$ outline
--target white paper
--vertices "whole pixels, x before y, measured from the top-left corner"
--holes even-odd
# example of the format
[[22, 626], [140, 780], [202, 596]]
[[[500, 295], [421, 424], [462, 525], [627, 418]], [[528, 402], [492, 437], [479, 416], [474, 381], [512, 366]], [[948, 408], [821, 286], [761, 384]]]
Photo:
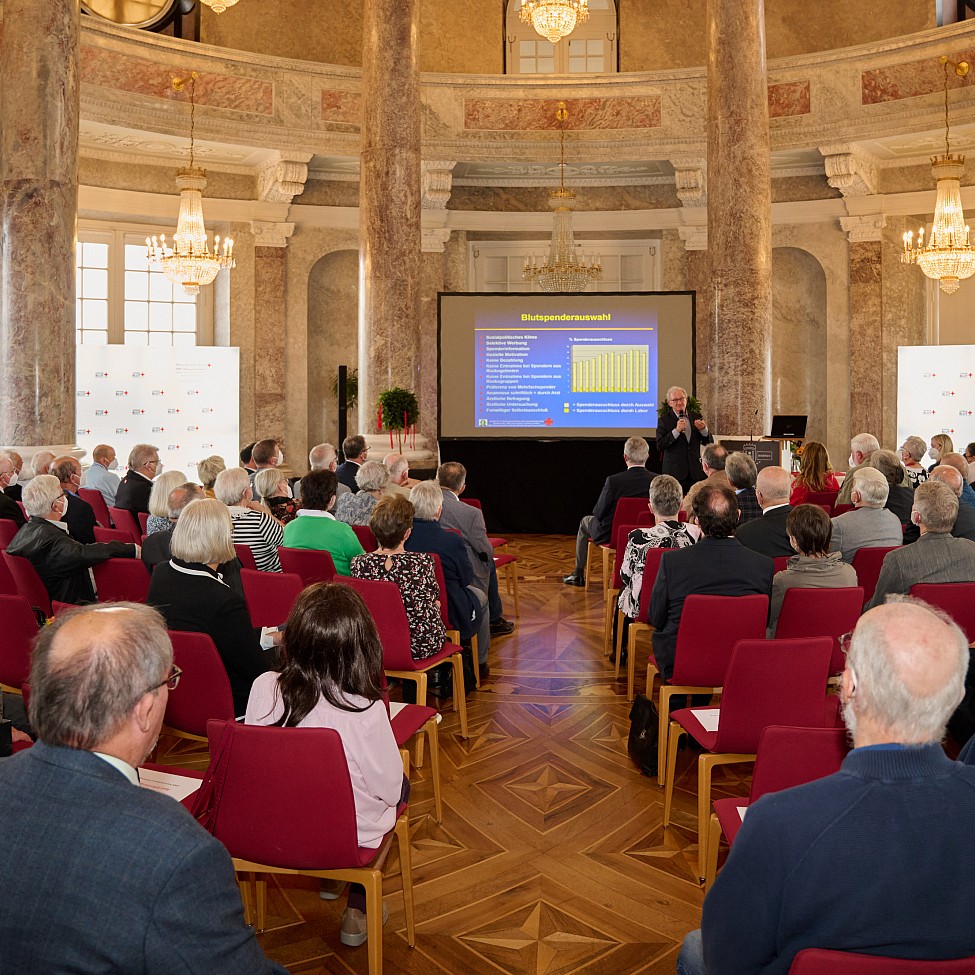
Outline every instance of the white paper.
[[[408, 706], [407, 704], [399, 702], [390, 702], [389, 707], [389, 715], [391, 720], [397, 716], [404, 708]], [[436, 715], [436, 720], [438, 724], [442, 721], [442, 715], [438, 712]]]
[[748, 807], [749, 806], [738, 806], [737, 809], [741, 820], [743, 823]]
[[148, 789], [170, 796], [180, 802], [199, 790], [203, 780], [182, 775], [140, 768], [138, 772], [141, 786]]
[[712, 733], [718, 731], [720, 708], [696, 708], [691, 711], [706, 731]]

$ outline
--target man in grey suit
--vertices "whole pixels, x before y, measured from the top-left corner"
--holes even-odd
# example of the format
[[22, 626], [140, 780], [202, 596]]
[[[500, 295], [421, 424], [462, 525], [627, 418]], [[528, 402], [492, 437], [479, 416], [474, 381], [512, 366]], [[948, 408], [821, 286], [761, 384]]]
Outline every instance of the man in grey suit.
[[920, 528], [920, 538], [915, 542], [891, 552], [885, 557], [874, 595], [867, 608], [882, 605], [889, 594], [908, 594], [912, 585], [919, 583], [975, 582], [975, 541], [953, 537], [950, 533], [958, 512], [958, 499], [946, 484], [938, 480], [929, 480], [916, 488], [911, 519]]
[[40, 740], [31, 748], [0, 762], [0, 887], [0, 972], [75, 972], [199, 973], [203, 975], [285, 974], [285, 969], [267, 960], [245, 921], [229, 855], [175, 799], [139, 787], [137, 768], [156, 744], [171, 689], [180, 677], [160, 614], [143, 605], [123, 603], [86, 607], [58, 617], [39, 637], [32, 658], [30, 716]]
[[900, 546], [903, 540], [903, 530], [897, 515], [885, 508], [890, 484], [880, 471], [870, 467], [865, 467], [846, 477], [851, 481], [850, 498], [856, 509], [832, 518], [832, 532], [831, 551], [842, 553], [843, 562], [851, 563], [859, 548], [887, 547]]
[[848, 470], [837, 497], [836, 503], [845, 504], [852, 503], [850, 496], [852, 485], [851, 475], [868, 464], [872, 453], [880, 449], [880, 443], [874, 435], [867, 433], [860, 433], [851, 439], [851, 451]]
[[952, 535], [957, 538], [965, 538], [975, 541], [975, 508], [961, 503], [962, 492], [965, 482], [961, 472], [952, 465], [942, 464], [933, 469], [929, 474], [929, 479], [940, 480], [948, 486], [959, 500], [959, 507], [957, 516], [951, 531]]

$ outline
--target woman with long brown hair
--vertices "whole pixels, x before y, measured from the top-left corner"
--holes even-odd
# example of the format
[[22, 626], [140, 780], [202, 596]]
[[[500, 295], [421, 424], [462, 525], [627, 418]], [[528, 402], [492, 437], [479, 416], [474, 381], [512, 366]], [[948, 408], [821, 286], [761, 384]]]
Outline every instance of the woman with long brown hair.
[[802, 448], [800, 469], [794, 478], [789, 502], [792, 507], [805, 503], [811, 493], [824, 492], [838, 492], [840, 486], [833, 472], [825, 445], [816, 441], [808, 441]]

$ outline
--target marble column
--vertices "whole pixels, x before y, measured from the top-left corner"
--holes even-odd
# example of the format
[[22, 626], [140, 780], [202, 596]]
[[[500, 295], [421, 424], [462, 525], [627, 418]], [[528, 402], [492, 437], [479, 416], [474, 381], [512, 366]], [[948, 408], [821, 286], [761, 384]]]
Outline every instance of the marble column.
[[710, 322], [710, 351], [711, 401], [703, 404], [712, 431], [729, 436], [767, 427], [770, 420], [771, 280], [771, 184], [763, 0], [708, 0], [707, 153], [708, 237], [711, 288], [698, 307], [699, 328]]
[[[257, 437], [284, 437], [286, 426], [285, 406], [286, 376], [285, 363], [287, 335], [287, 319], [285, 246], [256, 246], [254, 250], [254, 295], [255, 321], [260, 323], [255, 332], [255, 428]], [[294, 458], [286, 458], [300, 470], [304, 460], [301, 456]]]
[[421, 240], [420, 102], [418, 56], [419, 0], [365, 0], [363, 7], [362, 114], [360, 165], [359, 359], [359, 431], [375, 432], [377, 395], [386, 388], [398, 385], [419, 395], [418, 355], [420, 302]]
[[5, 0], [2, 49], [0, 53], [0, 442], [11, 445], [70, 444], [74, 442], [75, 338], [75, 254], [79, 107], [78, 0]]

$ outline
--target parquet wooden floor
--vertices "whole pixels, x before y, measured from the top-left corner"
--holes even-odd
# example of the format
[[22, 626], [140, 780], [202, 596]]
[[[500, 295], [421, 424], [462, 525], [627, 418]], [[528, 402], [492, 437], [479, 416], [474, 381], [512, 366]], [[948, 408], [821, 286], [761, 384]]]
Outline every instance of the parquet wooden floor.
[[[703, 893], [696, 881], [696, 753], [681, 752], [673, 827], [662, 829], [663, 789], [636, 771], [626, 754], [629, 709], [624, 679], [616, 680], [600, 649], [604, 602], [598, 585], [588, 593], [561, 585], [561, 577], [571, 570], [574, 539], [563, 536], [514, 536], [509, 550], [519, 558], [521, 616], [513, 635], [493, 640], [490, 679], [468, 698], [470, 738], [462, 741], [454, 711], [445, 710], [440, 732], [444, 811], [443, 825], [435, 823], [428, 765], [412, 773], [411, 815], [417, 943], [414, 951], [407, 947], [398, 863], [392, 855], [384, 889], [390, 912], [384, 940], [385, 973], [500, 975], [661, 975], [672, 972], [683, 935], [699, 924]], [[366, 948], [346, 949], [337, 939], [344, 901], [322, 902], [315, 883], [289, 878], [269, 895], [269, 930], [260, 937], [267, 954], [294, 972], [366, 973]], [[747, 795], [749, 769], [733, 766], [715, 771], [715, 795]], [[638, 687], [643, 683], [647, 646], [643, 644], [637, 665]], [[505, 596], [506, 615], [513, 619], [513, 601]]]

